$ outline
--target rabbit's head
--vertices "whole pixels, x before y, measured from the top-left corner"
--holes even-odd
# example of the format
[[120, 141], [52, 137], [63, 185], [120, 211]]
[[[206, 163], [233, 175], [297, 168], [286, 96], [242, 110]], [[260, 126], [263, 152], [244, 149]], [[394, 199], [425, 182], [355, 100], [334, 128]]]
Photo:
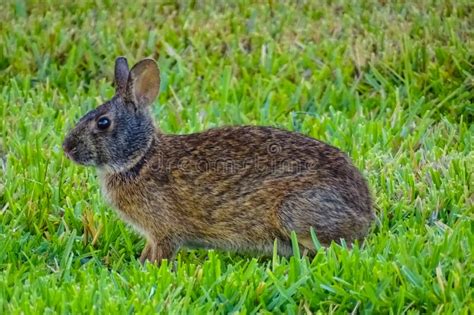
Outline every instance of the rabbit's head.
[[160, 83], [160, 73], [156, 62], [151, 59], [144, 59], [129, 70], [126, 58], [118, 57], [115, 64], [115, 75], [116, 95], [111, 99], [85, 115], [69, 133], [63, 142], [63, 148], [67, 156], [78, 164], [94, 166], [112, 172], [119, 172], [132, 166], [140, 160], [151, 145], [155, 128], [149, 108], [158, 94]]

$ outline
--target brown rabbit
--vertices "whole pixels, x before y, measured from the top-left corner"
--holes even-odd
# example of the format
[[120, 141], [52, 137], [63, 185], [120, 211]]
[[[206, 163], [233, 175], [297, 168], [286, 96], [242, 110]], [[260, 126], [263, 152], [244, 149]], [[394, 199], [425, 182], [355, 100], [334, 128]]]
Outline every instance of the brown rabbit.
[[346, 155], [334, 147], [301, 134], [268, 127], [249, 126], [220, 128], [189, 135], [169, 135], [161, 133], [155, 127], [149, 108], [159, 93], [160, 73], [155, 60], [143, 59], [129, 71], [126, 58], [118, 57], [115, 66], [116, 95], [109, 101], [86, 114], [66, 138], [63, 145], [66, 155], [76, 163], [97, 167], [104, 194], [125, 221], [129, 223], [148, 240], [140, 260], [158, 261], [171, 258], [181, 246], [194, 246], [271, 255], [276, 239], [280, 255], [292, 254], [290, 235], [293, 230], [302, 249], [315, 250], [309, 229], [313, 228], [322, 245], [343, 239], [349, 244], [364, 238], [374, 217], [370, 194], [365, 180]]

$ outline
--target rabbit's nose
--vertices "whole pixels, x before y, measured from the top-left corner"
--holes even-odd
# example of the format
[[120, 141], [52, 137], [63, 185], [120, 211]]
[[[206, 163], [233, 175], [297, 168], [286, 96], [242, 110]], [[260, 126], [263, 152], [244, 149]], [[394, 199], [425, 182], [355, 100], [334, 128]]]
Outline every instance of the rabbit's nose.
[[62, 146], [63, 147], [63, 151], [65, 155], [68, 159], [70, 159], [70, 155], [69, 151], [70, 152], [66, 146], [64, 142]]
[[68, 138], [66, 138], [63, 143], [62, 146], [63, 150], [68, 158], [70, 154], [70, 153], [74, 148], [74, 143]]
[[62, 144], [63, 151], [65, 151], [65, 152], [69, 150], [67, 140], [66, 138]]

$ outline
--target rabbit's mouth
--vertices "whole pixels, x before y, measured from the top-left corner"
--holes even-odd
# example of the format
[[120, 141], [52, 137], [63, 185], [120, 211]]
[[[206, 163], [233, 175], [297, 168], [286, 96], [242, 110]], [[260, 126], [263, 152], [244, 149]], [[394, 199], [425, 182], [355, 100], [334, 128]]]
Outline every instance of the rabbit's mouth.
[[66, 157], [70, 160], [78, 164], [82, 165], [86, 165], [85, 161], [89, 160], [90, 159], [86, 159], [83, 153], [81, 153], [82, 149], [79, 148], [82, 147], [78, 144], [77, 140], [73, 137], [66, 137], [62, 145], [63, 151]]
[[79, 164], [82, 164], [80, 160], [76, 157], [74, 156], [78, 153], [77, 152], [76, 148], [69, 150], [65, 148], [64, 147], [64, 152], [67, 158], [72, 161]]
[[68, 159], [73, 161], [74, 159], [71, 153], [71, 152], [64, 150], [64, 152], [66, 156]]
[[87, 166], [93, 166], [94, 164], [94, 162], [92, 158], [88, 157], [89, 158], [83, 158], [85, 157], [79, 155], [78, 152], [77, 147], [75, 147], [71, 149], [63, 148], [65, 154], [68, 159], [80, 165]]

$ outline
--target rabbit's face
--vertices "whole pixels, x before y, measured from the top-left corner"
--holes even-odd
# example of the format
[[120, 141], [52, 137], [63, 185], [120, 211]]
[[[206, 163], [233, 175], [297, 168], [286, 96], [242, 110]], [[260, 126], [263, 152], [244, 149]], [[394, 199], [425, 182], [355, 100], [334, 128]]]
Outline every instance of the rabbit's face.
[[124, 58], [119, 58], [116, 62], [115, 78], [117, 86], [117, 93], [112, 99], [86, 114], [69, 133], [64, 140], [63, 147], [66, 155], [75, 162], [82, 165], [96, 166], [107, 171], [119, 172], [132, 166], [141, 158], [149, 147], [153, 138], [154, 130], [154, 124], [148, 108], [158, 94], [159, 84], [159, 71], [154, 61], [147, 59], [139, 63], [129, 72]]
[[111, 100], [86, 114], [70, 132], [64, 140], [63, 147], [66, 154], [70, 159], [79, 164], [111, 169], [115, 171], [119, 171], [133, 162], [142, 155], [143, 151], [147, 149], [152, 138], [154, 130], [153, 122], [150, 116], [146, 110], [135, 110], [132, 104], [128, 104], [121, 97], [117, 96]]

